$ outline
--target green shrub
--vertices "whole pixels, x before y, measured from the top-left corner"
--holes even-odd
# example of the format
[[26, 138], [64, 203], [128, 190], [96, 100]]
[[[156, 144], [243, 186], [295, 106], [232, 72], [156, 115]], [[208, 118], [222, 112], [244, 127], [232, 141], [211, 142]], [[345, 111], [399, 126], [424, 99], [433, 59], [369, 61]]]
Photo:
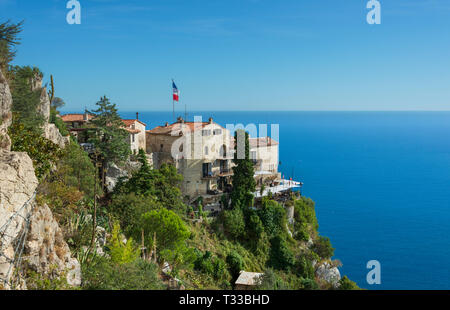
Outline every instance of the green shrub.
[[270, 241], [271, 245], [270, 252], [269, 263], [268, 261], [269, 266], [275, 269], [280, 270], [284, 270], [289, 271], [293, 267], [295, 262], [293, 253], [288, 247], [285, 238], [280, 234], [273, 237]]
[[233, 251], [226, 257], [226, 261], [229, 267], [230, 272], [233, 278], [234, 281], [238, 278], [241, 271], [244, 270], [244, 263], [243, 259], [237, 252]]
[[224, 226], [225, 231], [231, 238], [238, 239], [244, 235], [245, 231], [245, 224], [243, 212], [240, 208], [235, 208], [237, 209], [223, 211], [222, 215], [222, 219]]
[[327, 237], [320, 236], [316, 241], [313, 246], [313, 251], [320, 257], [325, 259], [330, 258], [334, 255], [334, 249], [331, 244], [330, 239]]
[[339, 289], [342, 290], [360, 290], [360, 289], [357, 284], [349, 279], [347, 278], [349, 277], [345, 276], [339, 281]]
[[91, 264], [82, 266], [82, 288], [89, 290], [156, 290], [165, 289], [164, 285], [158, 277], [158, 268], [156, 265], [140, 259], [130, 263], [121, 264], [117, 264], [104, 257], [99, 257]]

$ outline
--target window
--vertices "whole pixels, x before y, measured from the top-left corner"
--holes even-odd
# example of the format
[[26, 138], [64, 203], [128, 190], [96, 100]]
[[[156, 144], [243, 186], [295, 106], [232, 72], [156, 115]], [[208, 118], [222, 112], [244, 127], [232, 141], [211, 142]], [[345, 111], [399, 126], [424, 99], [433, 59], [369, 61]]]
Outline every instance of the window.
[[209, 150], [207, 146], [205, 148], [205, 155], [208, 155], [209, 154]]
[[132, 141], [134, 144], [135, 140], [135, 134], [132, 134]]
[[251, 151], [250, 154], [250, 159], [255, 160], [257, 159], [257, 156], [256, 151]]
[[221, 135], [222, 134], [222, 130], [220, 129], [215, 129], [214, 131], [214, 135]]
[[211, 130], [202, 130], [202, 136], [210, 136], [211, 134]]

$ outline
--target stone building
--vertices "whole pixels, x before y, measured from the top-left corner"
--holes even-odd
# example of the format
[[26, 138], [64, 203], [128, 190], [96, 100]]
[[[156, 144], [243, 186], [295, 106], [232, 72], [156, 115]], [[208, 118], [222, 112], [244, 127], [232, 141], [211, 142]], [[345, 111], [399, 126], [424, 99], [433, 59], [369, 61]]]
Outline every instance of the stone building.
[[230, 132], [215, 122], [210, 118], [208, 122], [185, 122], [182, 118], [178, 118], [177, 122], [170, 124], [166, 124], [147, 131], [147, 145], [146, 152], [152, 154], [154, 167], [158, 168], [164, 163], [172, 163], [177, 167], [178, 171], [184, 178], [181, 187], [184, 194], [192, 198], [202, 195], [216, 194], [220, 191], [225, 191], [231, 182], [233, 150], [231, 142]]
[[132, 153], [137, 153], [141, 149], [146, 150], [146, 124], [138, 120], [138, 112], [136, 115], [136, 119], [126, 119], [122, 120], [125, 126], [125, 128], [129, 134], [129, 142]]
[[[146, 124], [142, 122], [138, 119], [138, 113], [136, 113], [136, 119], [123, 119], [122, 121], [124, 125], [123, 127], [129, 134], [127, 140], [133, 153], [137, 153], [141, 149], [146, 150]], [[86, 125], [92, 120], [94, 116], [87, 113], [82, 114], [70, 114], [62, 115], [61, 117], [64, 122], [72, 135], [77, 138], [78, 142], [82, 143], [86, 142], [86, 137], [82, 134], [86, 129]]]

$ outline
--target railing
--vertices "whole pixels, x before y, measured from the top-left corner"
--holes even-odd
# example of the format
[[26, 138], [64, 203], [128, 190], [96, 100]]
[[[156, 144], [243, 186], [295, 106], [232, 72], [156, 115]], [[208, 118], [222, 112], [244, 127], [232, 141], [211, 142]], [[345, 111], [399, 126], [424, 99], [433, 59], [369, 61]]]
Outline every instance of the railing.
[[[9, 263], [8, 271], [4, 277], [0, 276], [0, 284], [4, 287], [8, 286], [13, 287], [19, 282], [19, 277], [16, 277], [14, 283], [10, 278], [11, 273], [14, 267], [17, 271], [17, 275], [19, 275], [23, 252], [26, 239], [29, 231], [31, 214], [35, 205], [30, 203], [34, 201], [36, 194], [36, 190], [30, 199], [22, 205], [22, 207], [13, 214], [0, 228], [0, 257], [4, 257], [7, 263]], [[11, 236], [7, 234], [8, 229], [13, 222], [18, 216], [24, 220], [24, 226], [21, 232], [18, 236]], [[15, 240], [14, 257], [8, 257], [4, 252], [5, 250], [4, 245], [12, 241]], [[27, 212], [27, 207], [31, 204], [31, 209]], [[22, 215], [25, 209], [26, 214]], [[9, 238], [9, 242], [5, 242]]]

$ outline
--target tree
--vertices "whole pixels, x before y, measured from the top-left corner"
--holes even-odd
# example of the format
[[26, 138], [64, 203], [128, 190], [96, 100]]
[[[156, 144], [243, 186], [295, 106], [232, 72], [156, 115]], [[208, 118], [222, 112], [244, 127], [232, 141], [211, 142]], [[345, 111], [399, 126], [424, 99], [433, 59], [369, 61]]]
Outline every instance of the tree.
[[286, 228], [286, 212], [284, 208], [280, 204], [273, 200], [263, 199], [262, 208], [258, 210], [258, 214], [263, 224], [264, 228], [266, 232], [269, 236], [273, 236], [277, 234], [281, 234], [285, 232]]
[[245, 224], [244, 215], [241, 209], [237, 208], [238, 209], [230, 210], [224, 210], [222, 214], [222, 219], [226, 233], [231, 237], [235, 239], [238, 239], [244, 236], [245, 230]]
[[289, 285], [279, 276], [278, 276], [274, 270], [269, 268], [270, 269], [265, 270], [263, 276], [258, 279], [258, 283], [257, 290], [287, 290], [289, 289]]
[[14, 58], [16, 54], [15, 46], [20, 44], [20, 40], [18, 36], [23, 29], [23, 21], [16, 24], [11, 23], [9, 19], [8, 21], [0, 24], [0, 69], [7, 75], [10, 63]]
[[124, 264], [133, 262], [139, 258], [140, 251], [135, 245], [131, 237], [124, 242], [123, 238], [120, 231], [120, 226], [118, 223], [114, 223], [109, 246], [111, 258], [112, 262], [120, 264]]
[[111, 163], [119, 164], [125, 161], [128, 157], [130, 153], [130, 149], [127, 141], [128, 135], [125, 129], [123, 129], [123, 123], [119, 115], [115, 104], [112, 104], [108, 98], [104, 96], [95, 104], [99, 107], [96, 110], [88, 112], [93, 115], [90, 128], [88, 128], [88, 141], [94, 145], [100, 161], [101, 163], [101, 176], [103, 188], [105, 186], [105, 177], [107, 165]]
[[51, 107], [55, 108], [57, 110], [63, 107], [65, 104], [64, 100], [58, 97], [55, 97], [51, 102]]
[[327, 237], [320, 236], [313, 246], [313, 251], [317, 254], [322, 258], [331, 258], [334, 254], [334, 249], [331, 244], [330, 239]]
[[142, 215], [142, 228], [144, 231], [146, 238], [145, 243], [148, 247], [153, 244], [153, 237], [156, 232], [156, 238], [157, 250], [160, 252], [166, 249], [176, 249], [181, 244], [190, 236], [190, 232], [187, 226], [177, 214], [170, 210], [163, 208], [157, 210], [153, 210]]
[[[247, 208], [252, 206], [256, 184], [254, 178], [254, 167], [249, 155], [249, 137], [248, 133], [242, 130], [237, 130], [235, 134], [235, 155], [234, 162], [236, 165], [233, 169], [234, 174], [232, 178], [233, 189], [231, 193], [231, 202], [232, 208]], [[240, 150], [239, 143], [241, 140], [245, 141], [245, 154], [244, 158], [237, 158], [243, 154], [238, 154], [238, 150]]]
[[289, 271], [293, 267], [295, 262], [293, 253], [291, 251], [288, 247], [285, 238], [279, 234], [274, 237], [270, 240], [271, 245], [269, 262], [269, 266], [278, 270], [282, 270]]
[[233, 251], [226, 257], [226, 261], [229, 267], [230, 272], [233, 278], [233, 282], [238, 278], [241, 271], [244, 270], [244, 264], [243, 259], [237, 252]]
[[32, 68], [28, 66], [22, 67], [17, 66], [12, 69], [13, 79], [12, 84], [12, 96], [13, 102], [12, 107], [12, 111], [15, 115], [14, 122], [23, 124], [25, 130], [40, 133], [42, 133], [42, 127], [44, 123], [44, 117], [38, 111], [38, 109], [41, 104], [41, 99], [42, 89], [33, 89], [32, 84], [34, 80], [43, 76], [38, 68]]

